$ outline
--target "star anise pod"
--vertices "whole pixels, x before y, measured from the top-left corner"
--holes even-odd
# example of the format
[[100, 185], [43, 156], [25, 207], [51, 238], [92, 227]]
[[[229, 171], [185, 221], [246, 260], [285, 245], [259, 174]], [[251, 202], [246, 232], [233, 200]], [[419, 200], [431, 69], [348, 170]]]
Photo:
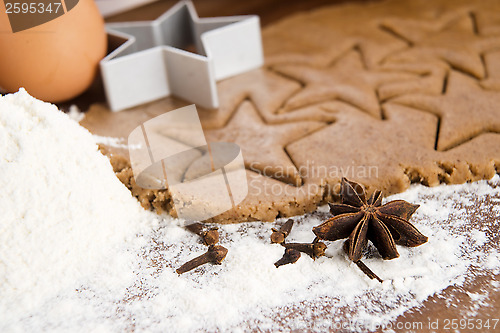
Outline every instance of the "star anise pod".
[[[396, 200], [382, 205], [382, 192], [377, 189], [367, 201], [365, 191], [361, 185], [343, 178], [342, 182], [341, 193], [342, 204], [330, 203], [330, 211], [335, 216], [320, 225], [313, 228], [314, 233], [319, 239], [334, 241], [339, 239], [348, 238], [344, 247], [350, 259], [361, 267], [362, 263], [358, 264], [369, 239], [384, 259], [396, 259], [399, 255], [395, 244], [413, 247], [426, 243], [428, 238], [418, 231], [408, 220], [419, 206], [407, 202], [403, 200]], [[377, 277], [374, 273], [371, 278]]]

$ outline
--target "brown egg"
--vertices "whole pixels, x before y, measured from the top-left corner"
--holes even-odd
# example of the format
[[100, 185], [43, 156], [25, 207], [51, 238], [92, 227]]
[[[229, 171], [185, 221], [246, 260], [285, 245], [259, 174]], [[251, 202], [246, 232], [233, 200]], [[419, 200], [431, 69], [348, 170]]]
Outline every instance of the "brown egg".
[[[0, 6], [0, 87], [8, 92], [15, 92], [22, 86], [34, 97], [51, 102], [59, 102], [73, 98], [85, 91], [91, 84], [97, 72], [99, 61], [105, 56], [107, 47], [107, 37], [103, 20], [93, 0], [73, 0], [69, 11], [45, 23], [17, 32], [13, 32], [5, 7]], [[66, 0], [66, 7], [71, 2]]]

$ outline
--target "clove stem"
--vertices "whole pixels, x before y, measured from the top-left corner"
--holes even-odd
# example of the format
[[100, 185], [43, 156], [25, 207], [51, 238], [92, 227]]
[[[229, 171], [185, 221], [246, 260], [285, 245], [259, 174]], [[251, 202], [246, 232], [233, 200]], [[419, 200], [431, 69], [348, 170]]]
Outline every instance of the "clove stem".
[[198, 267], [207, 263], [217, 264], [221, 264], [222, 260], [226, 257], [228, 250], [222, 246], [218, 245], [213, 245], [209, 247], [208, 251], [201, 255], [187, 262], [175, 271], [179, 274], [182, 274]]
[[376, 279], [381, 283], [384, 281], [379, 277], [372, 271], [360, 260], [357, 261], [355, 261], [355, 263], [360, 269], [362, 271], [371, 279]]
[[287, 248], [284, 253], [283, 257], [274, 264], [276, 268], [287, 264], [294, 263], [299, 259], [301, 255], [300, 251], [297, 250], [292, 248]]
[[201, 223], [197, 222], [193, 223], [185, 226], [186, 227], [184, 228], [193, 233], [201, 236], [201, 234], [203, 231], [204, 227]]
[[323, 243], [316, 240], [312, 243], [283, 243], [282, 245], [286, 248], [292, 248], [304, 253], [308, 254], [312, 259], [316, 259], [320, 257], [325, 255], [326, 245]]

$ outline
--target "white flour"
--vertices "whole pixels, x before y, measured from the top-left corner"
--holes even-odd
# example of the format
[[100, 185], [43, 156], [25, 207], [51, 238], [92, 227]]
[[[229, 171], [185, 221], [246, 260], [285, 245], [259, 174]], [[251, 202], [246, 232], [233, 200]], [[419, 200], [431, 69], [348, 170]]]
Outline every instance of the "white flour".
[[125, 250], [134, 240], [135, 234], [145, 227], [145, 215], [128, 191], [115, 177], [106, 158], [99, 153], [90, 133], [71, 120], [54, 106], [34, 99], [23, 90], [16, 94], [0, 97], [0, 326], [3, 333], [14, 324], [21, 324], [30, 314], [37, 313], [49, 303], [56, 301], [54, 297], [79, 287], [85, 282], [95, 280], [104, 288], [114, 289], [127, 284], [130, 276], [115, 274], [125, 272], [133, 255]]
[[94, 133], [93, 137], [96, 143], [98, 144], [102, 144], [106, 146], [111, 147], [125, 149], [140, 149], [141, 145], [140, 144], [130, 145], [126, 144], [126, 141], [122, 138], [111, 137], [95, 135]]
[[71, 105], [67, 114], [69, 117], [71, 119], [78, 123], [82, 121], [85, 117], [85, 113], [81, 112], [77, 106], [75, 105]]
[[[470, 217], [485, 214], [499, 220], [500, 181], [498, 176], [489, 182], [430, 188], [415, 185], [407, 192], [393, 197], [421, 204], [411, 221], [429, 238], [429, 242], [417, 248], [398, 247], [400, 258], [389, 261], [381, 260], [376, 253], [363, 261], [386, 281], [382, 284], [368, 279], [355, 265], [348, 262], [341, 249], [342, 241], [328, 243], [327, 256], [314, 261], [304, 254], [296, 264], [275, 268], [273, 263], [283, 255], [283, 248], [268, 241], [274, 224], [254, 223], [220, 226], [221, 244], [230, 250], [221, 266], [208, 266], [180, 276], [174, 272], [181, 264], [206, 250], [197, 237], [180, 228], [180, 221], [166, 217], [156, 223], [156, 216], [140, 210], [125, 188], [118, 182], [105, 158], [98, 153], [92, 136], [53, 107], [31, 99], [24, 91], [16, 95], [0, 98], [0, 224], [0, 331], [38, 331], [42, 330], [79, 332], [98, 331], [237, 331], [241, 329], [282, 330], [305, 329], [316, 331], [339, 327], [349, 321], [355, 325], [348, 328], [364, 331], [380, 323], [386, 323], [448, 286], [467, 284], [475, 275], [498, 274], [500, 256], [490, 245], [492, 225], [471, 226]], [[306, 242], [313, 240], [311, 228], [330, 216], [323, 207], [313, 214], [298, 219], [288, 240]], [[476, 314], [479, 306], [487, 306], [487, 294], [471, 293], [470, 298], [477, 301], [464, 316]], [[488, 201], [484, 206], [473, 204], [479, 196]], [[491, 285], [499, 290], [500, 284], [493, 280]]]

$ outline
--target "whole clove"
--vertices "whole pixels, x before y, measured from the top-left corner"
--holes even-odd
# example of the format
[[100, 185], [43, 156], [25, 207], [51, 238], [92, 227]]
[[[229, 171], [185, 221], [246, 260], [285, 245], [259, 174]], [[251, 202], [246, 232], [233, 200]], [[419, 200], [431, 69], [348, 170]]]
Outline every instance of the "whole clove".
[[325, 251], [327, 247], [324, 243], [320, 242], [317, 238], [311, 243], [286, 243], [282, 244], [285, 248], [290, 249], [294, 249], [307, 254], [314, 260], [320, 257], [325, 255]]
[[208, 246], [214, 245], [218, 243], [219, 241], [219, 233], [217, 228], [212, 228], [208, 230], [206, 230], [205, 226], [201, 223], [196, 222], [198, 223], [193, 223], [189, 225], [185, 226], [186, 229], [198, 235], [202, 238], [204, 244]]
[[285, 242], [285, 238], [289, 235], [293, 225], [294, 221], [292, 219], [288, 219], [281, 227], [280, 230], [275, 229], [277, 228], [272, 228], [273, 233], [271, 235], [271, 243], [275, 243], [282, 244]]
[[210, 263], [220, 265], [226, 256], [228, 251], [226, 248], [220, 245], [212, 245], [208, 248], [207, 252], [187, 262], [175, 271], [179, 274], [182, 274], [198, 267], [207, 263]]
[[294, 263], [299, 259], [301, 255], [300, 251], [297, 250], [293, 248], [286, 248], [283, 257], [274, 264], [276, 268], [277, 268], [284, 265]]

